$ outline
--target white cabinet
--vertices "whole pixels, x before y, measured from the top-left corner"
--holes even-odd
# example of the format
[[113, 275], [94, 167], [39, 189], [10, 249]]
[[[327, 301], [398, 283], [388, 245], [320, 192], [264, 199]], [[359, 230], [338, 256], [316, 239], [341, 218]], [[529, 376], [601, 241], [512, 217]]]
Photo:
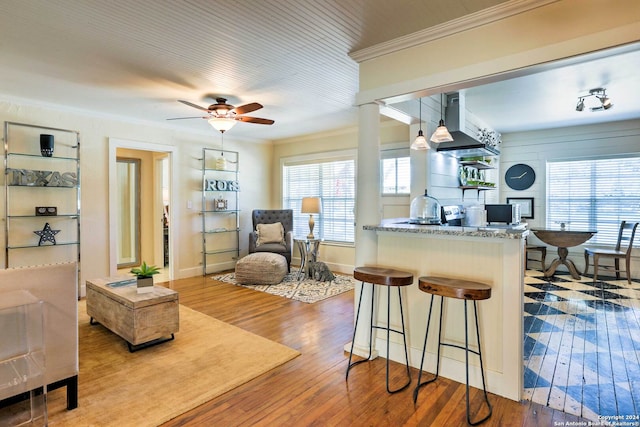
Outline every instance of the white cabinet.
[[[80, 137], [77, 131], [9, 122], [5, 122], [4, 130], [5, 206], [5, 268], [79, 261], [80, 255]], [[53, 142], [53, 151], [41, 150], [41, 138], [45, 142]]]
[[202, 206], [201, 210], [202, 222], [202, 253], [203, 275], [210, 273], [233, 268], [239, 256], [239, 234], [240, 230], [239, 217], [239, 183], [238, 179], [239, 169], [239, 152], [204, 148], [202, 158]]

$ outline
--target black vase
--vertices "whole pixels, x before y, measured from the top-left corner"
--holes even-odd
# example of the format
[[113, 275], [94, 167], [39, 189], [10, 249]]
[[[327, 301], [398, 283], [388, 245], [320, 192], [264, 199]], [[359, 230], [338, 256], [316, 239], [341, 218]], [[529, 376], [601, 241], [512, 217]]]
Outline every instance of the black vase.
[[40, 145], [41, 155], [45, 157], [52, 157], [54, 149], [54, 136], [47, 134], [40, 134]]

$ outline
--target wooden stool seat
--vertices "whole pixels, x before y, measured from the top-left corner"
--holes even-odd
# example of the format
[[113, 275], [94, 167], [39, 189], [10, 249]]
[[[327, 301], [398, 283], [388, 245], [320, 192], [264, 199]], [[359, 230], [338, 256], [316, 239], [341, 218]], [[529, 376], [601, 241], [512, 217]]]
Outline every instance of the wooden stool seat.
[[391, 268], [366, 266], [364, 267], [356, 267], [353, 274], [354, 278], [363, 282], [386, 286], [405, 286], [413, 284], [413, 274], [411, 273]]
[[424, 292], [445, 297], [468, 300], [484, 300], [491, 298], [491, 287], [485, 284], [466, 280], [438, 277], [423, 276], [419, 278], [419, 289]]
[[[411, 382], [411, 376], [409, 363], [402, 302], [401, 287], [413, 284], [414, 277], [412, 273], [399, 270], [393, 268], [377, 266], [363, 266], [354, 268], [353, 277], [362, 282], [354, 327], [353, 336], [346, 374], [347, 381], [350, 370], [355, 366], [371, 359], [373, 352], [373, 329], [382, 329], [387, 331], [386, 360], [386, 387], [388, 393], [396, 393], [408, 387]], [[365, 286], [368, 282], [371, 286], [371, 310], [369, 314], [369, 350], [366, 358], [352, 362], [354, 346], [361, 310]], [[403, 336], [407, 381], [403, 385], [394, 389], [390, 389], [390, 370], [389, 357], [390, 335], [391, 331]], [[374, 324], [374, 306], [376, 289], [376, 285], [387, 286], [387, 323], [383, 326]], [[402, 330], [391, 329], [390, 311], [391, 303], [391, 287], [396, 287], [398, 294], [398, 299]]]
[[[491, 295], [491, 287], [486, 284], [467, 280], [442, 277], [423, 276], [418, 279], [419, 290], [432, 295], [427, 318], [427, 322], [417, 386], [414, 390], [413, 402], [416, 402], [420, 388], [436, 380], [439, 376], [440, 356], [440, 350], [442, 346], [454, 347], [465, 350], [466, 380], [466, 404], [467, 422], [471, 425], [477, 425], [488, 419], [492, 413], [492, 408], [487, 395], [478, 322], [477, 301], [489, 299]], [[444, 298], [463, 299], [464, 307], [465, 346], [461, 346], [455, 343], [442, 341], [442, 333], [444, 306]], [[471, 421], [469, 389], [469, 353], [476, 354], [479, 358], [484, 397], [489, 412], [483, 417], [475, 421]], [[422, 382], [423, 364], [426, 351], [434, 300], [436, 296], [440, 296], [440, 308], [438, 342], [436, 361], [436, 371], [433, 378]], [[475, 320], [476, 337], [478, 345], [478, 351], [469, 348], [468, 327], [467, 301], [472, 301]]]

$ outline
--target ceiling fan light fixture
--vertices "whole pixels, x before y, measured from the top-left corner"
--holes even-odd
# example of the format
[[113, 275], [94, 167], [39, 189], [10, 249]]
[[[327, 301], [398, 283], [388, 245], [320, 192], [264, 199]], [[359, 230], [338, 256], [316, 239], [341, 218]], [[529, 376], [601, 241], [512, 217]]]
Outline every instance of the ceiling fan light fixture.
[[214, 128], [222, 133], [231, 129], [237, 122], [234, 118], [219, 117], [213, 117], [208, 119], [208, 123]]
[[410, 148], [414, 150], [426, 150], [430, 149], [427, 141], [423, 134], [421, 126], [422, 122], [421, 111], [421, 107], [422, 103], [420, 98], [419, 101], [419, 114], [420, 128], [417, 136], [411, 145]]

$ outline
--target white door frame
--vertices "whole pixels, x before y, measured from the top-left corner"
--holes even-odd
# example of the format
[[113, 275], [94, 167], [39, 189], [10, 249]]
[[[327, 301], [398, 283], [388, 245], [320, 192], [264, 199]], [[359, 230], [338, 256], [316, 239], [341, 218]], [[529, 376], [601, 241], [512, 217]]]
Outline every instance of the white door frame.
[[[175, 209], [176, 204], [174, 187], [174, 183], [178, 183], [177, 176], [177, 168], [174, 167], [174, 159], [177, 159], [178, 148], [173, 146], [116, 138], [109, 138], [109, 235], [110, 239], [109, 252], [109, 275], [113, 276], [117, 275], [117, 249], [115, 244], [117, 236], [116, 212], [117, 206], [117, 193], [115, 190], [117, 187], [116, 161], [118, 148], [133, 149], [147, 151], [168, 153], [169, 157], [169, 168], [170, 174], [169, 181], [170, 195], [169, 216], [173, 224], [179, 224], [179, 218], [177, 218], [179, 209]], [[174, 247], [177, 240], [178, 227], [173, 227], [172, 231], [169, 235], [169, 278], [171, 281], [174, 277], [174, 271], [179, 255]]]

